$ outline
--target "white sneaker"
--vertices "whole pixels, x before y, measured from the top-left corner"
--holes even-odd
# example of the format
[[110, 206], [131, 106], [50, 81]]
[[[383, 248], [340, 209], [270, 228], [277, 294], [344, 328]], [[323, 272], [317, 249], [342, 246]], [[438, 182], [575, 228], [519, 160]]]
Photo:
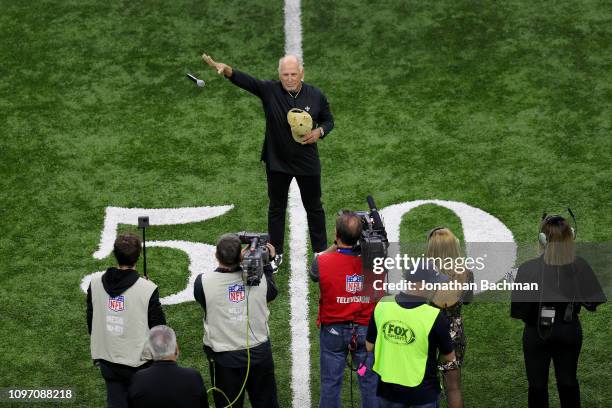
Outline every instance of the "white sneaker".
[[283, 259], [283, 254], [277, 254], [273, 260], [272, 259], [271, 264], [273, 271], [273, 273], [277, 273], [279, 268], [282, 263]]

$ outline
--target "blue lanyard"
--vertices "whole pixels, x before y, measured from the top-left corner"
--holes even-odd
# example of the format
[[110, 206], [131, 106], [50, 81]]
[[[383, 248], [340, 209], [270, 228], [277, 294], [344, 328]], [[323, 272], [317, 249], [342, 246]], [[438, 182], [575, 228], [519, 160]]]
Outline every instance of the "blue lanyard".
[[338, 253], [350, 255], [352, 255], [354, 252], [352, 248], [339, 248], [335, 251]]

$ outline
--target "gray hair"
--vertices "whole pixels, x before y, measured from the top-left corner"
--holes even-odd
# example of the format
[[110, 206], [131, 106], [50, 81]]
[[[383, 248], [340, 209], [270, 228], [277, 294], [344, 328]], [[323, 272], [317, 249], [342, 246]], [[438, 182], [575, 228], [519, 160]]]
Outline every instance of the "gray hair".
[[173, 329], [165, 325], [159, 325], [152, 328], [149, 333], [149, 342], [154, 361], [155, 360], [160, 360], [169, 357], [174, 356], [176, 351], [176, 336]]
[[303, 70], [303, 65], [299, 57], [289, 54], [290, 55], [286, 55], [279, 59], [278, 68], [279, 74], [281, 69], [281, 65], [286, 62], [291, 60], [295, 60], [298, 64], [299, 71]]

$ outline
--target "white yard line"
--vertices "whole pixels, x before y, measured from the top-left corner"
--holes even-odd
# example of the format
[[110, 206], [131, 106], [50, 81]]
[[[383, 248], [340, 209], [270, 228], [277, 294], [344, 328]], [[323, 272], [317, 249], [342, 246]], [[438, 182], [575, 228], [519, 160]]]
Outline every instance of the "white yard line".
[[[293, 396], [292, 407], [297, 408], [311, 407], [310, 378], [310, 355], [308, 289], [307, 256], [307, 233], [308, 229], [306, 213], [302, 205], [299, 189], [294, 178], [291, 184], [289, 194], [289, 206], [290, 263], [291, 263], [289, 284], [290, 296], [291, 358], [291, 387]], [[302, 44], [301, 13], [300, 0], [285, 0], [284, 8], [285, 14], [284, 28], [285, 32], [285, 54], [291, 54], [297, 56], [303, 63]]]
[[285, 55], [296, 55], [303, 63], [302, 44], [301, 8], [300, 0], [285, 0], [284, 6], [285, 16], [284, 26], [285, 36]]
[[289, 281], [290, 301], [291, 353], [291, 385], [293, 396], [293, 408], [311, 407], [310, 380], [310, 357], [308, 284], [307, 261], [307, 234], [308, 228], [306, 214], [301, 202], [301, 196], [295, 179], [291, 184], [289, 199], [290, 253], [291, 272]]

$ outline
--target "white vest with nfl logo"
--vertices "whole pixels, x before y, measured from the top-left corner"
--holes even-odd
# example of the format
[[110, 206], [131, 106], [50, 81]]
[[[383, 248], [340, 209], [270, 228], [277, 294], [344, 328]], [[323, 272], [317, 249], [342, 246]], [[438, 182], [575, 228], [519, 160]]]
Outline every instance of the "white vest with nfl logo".
[[135, 367], [139, 367], [151, 358], [149, 350], [144, 348], [149, 334], [148, 319], [148, 306], [151, 296], [157, 287], [153, 282], [140, 278], [122, 294], [116, 297], [112, 297], [105, 291], [102, 281], [102, 274], [93, 278], [91, 282], [91, 291], [93, 310], [91, 341], [91, 355], [94, 360], [102, 359], [114, 363]]
[[[249, 349], [267, 341], [269, 333], [268, 323], [269, 311], [266, 300], [267, 292], [267, 279], [263, 275], [259, 286], [246, 286], [242, 278], [243, 272], [214, 272], [202, 274], [202, 283], [206, 306], [206, 310], [203, 322], [204, 330], [203, 343], [217, 352], [242, 350], [247, 348], [246, 338], [248, 329], [249, 343]], [[248, 301], [250, 328], [247, 329], [247, 297]]]

